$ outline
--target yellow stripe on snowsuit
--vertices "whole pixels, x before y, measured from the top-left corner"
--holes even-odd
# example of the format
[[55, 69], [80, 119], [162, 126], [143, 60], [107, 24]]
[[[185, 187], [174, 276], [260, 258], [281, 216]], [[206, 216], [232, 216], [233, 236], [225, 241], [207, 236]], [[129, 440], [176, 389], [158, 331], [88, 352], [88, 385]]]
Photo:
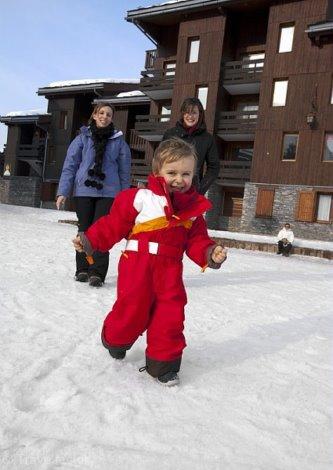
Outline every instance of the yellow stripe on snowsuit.
[[[161, 229], [169, 227], [170, 221], [164, 215], [163, 217], [159, 217], [145, 222], [136, 224], [133, 228], [129, 236], [129, 239], [132, 235], [143, 232], [147, 232]], [[184, 221], [179, 221], [174, 225], [173, 221], [173, 226], [177, 226], [183, 225], [187, 229], [191, 228], [193, 222], [190, 220], [186, 220]]]

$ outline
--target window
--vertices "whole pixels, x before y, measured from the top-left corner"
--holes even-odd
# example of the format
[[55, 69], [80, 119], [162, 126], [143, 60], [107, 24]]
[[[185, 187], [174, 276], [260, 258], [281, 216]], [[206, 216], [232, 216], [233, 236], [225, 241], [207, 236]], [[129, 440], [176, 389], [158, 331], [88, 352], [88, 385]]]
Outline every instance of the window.
[[160, 122], [167, 122], [170, 120], [171, 108], [171, 103], [170, 105], [164, 104], [166, 105], [162, 105], [160, 109], [161, 119], [160, 117]]
[[272, 105], [273, 107], [284, 106], [285, 106], [286, 102], [287, 93], [288, 85], [288, 80], [274, 80], [274, 87]]
[[190, 37], [192, 38], [188, 38], [187, 53], [187, 62], [189, 63], [193, 63], [198, 62], [200, 45], [200, 41], [199, 37]]
[[168, 77], [175, 76], [176, 62], [165, 62], [164, 65], [164, 73], [166, 77]]
[[204, 110], [205, 110], [207, 105], [208, 87], [206, 86], [198, 86], [197, 89], [196, 95], [197, 97], [201, 102], [203, 106]]
[[261, 68], [264, 66], [264, 62], [265, 54], [264, 52], [259, 52], [261, 53], [245, 54], [242, 57], [242, 61], [244, 61], [244, 63], [242, 66], [243, 69]]
[[[252, 103], [251, 104], [247, 103], [239, 103], [237, 104], [237, 108], [236, 110], [241, 112], [242, 113], [244, 112], [241, 117], [243, 119], [257, 119], [257, 112], [259, 108], [258, 104]], [[253, 111], [255, 112], [250, 114], [249, 113]]]
[[279, 47], [278, 51], [279, 53], [290, 52], [292, 51], [294, 32], [295, 27], [292, 23], [287, 25], [281, 25], [280, 28], [280, 32]]
[[295, 219], [299, 221], [306, 222], [332, 222], [333, 218], [333, 193], [324, 193], [316, 191], [300, 191], [296, 210], [296, 214]]
[[298, 134], [285, 134], [283, 139], [282, 160], [288, 161], [289, 160], [294, 161], [296, 158], [297, 149], [298, 141]]
[[252, 161], [253, 153], [253, 148], [238, 148], [238, 147], [233, 150], [233, 160], [240, 161]]
[[67, 130], [68, 126], [68, 112], [66, 111], [61, 111], [60, 113], [59, 128], [65, 130]]
[[295, 219], [299, 221], [306, 222], [312, 222], [314, 218], [314, 213], [315, 199], [316, 195], [315, 191], [300, 191], [296, 211]]
[[269, 189], [259, 188], [258, 191], [256, 207], [256, 217], [259, 217], [268, 218], [272, 217], [273, 210], [274, 196], [274, 191], [273, 189]]
[[333, 133], [326, 133], [325, 136], [324, 146], [323, 161], [333, 161]]
[[226, 192], [224, 193], [224, 197], [223, 210], [222, 215], [228, 217], [239, 217], [239, 219], [242, 215], [243, 196], [243, 192], [237, 192], [231, 191], [233, 192]]
[[331, 222], [329, 221], [332, 220], [331, 212], [332, 214], [332, 194], [322, 194], [318, 193], [317, 198], [317, 207], [316, 220], [322, 222]]

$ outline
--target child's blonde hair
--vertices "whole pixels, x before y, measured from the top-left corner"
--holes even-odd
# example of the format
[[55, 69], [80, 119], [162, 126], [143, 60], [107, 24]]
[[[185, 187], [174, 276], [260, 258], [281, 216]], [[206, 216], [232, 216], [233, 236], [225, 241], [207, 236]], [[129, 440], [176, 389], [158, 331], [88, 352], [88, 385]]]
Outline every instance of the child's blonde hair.
[[179, 138], [175, 137], [161, 142], [154, 152], [154, 156], [152, 162], [152, 172], [157, 176], [165, 163], [169, 163], [178, 161], [185, 158], [193, 157], [196, 165], [197, 161], [197, 156], [196, 151], [194, 145], [190, 144]]

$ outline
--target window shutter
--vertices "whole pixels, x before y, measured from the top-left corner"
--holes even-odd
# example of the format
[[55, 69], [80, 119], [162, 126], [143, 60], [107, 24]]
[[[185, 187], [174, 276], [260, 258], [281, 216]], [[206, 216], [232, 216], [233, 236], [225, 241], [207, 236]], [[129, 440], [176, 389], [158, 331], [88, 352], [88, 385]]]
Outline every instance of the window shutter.
[[300, 191], [298, 201], [295, 219], [299, 221], [308, 222], [312, 222], [314, 219], [315, 203], [316, 193], [313, 191]]
[[274, 195], [275, 191], [272, 189], [266, 189], [260, 188], [259, 187], [257, 196], [256, 213], [256, 217], [268, 217], [266, 218], [272, 217], [273, 209]]

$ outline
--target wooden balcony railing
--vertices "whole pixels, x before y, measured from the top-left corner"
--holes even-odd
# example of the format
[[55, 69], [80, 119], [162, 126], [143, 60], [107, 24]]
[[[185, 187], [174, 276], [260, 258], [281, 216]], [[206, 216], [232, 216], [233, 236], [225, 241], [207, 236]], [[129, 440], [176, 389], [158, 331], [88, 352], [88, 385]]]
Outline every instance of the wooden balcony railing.
[[138, 133], [135, 129], [131, 129], [130, 132], [129, 145], [132, 149], [140, 151], [146, 151], [147, 149], [147, 144], [148, 146], [147, 140], [146, 140], [138, 135]]
[[141, 72], [142, 77], [140, 81], [140, 85], [143, 89], [146, 87], [157, 87], [159, 86], [172, 87], [174, 82], [176, 65], [173, 67], [169, 67], [165, 69], [147, 70]]
[[18, 147], [17, 153], [17, 157], [32, 158], [43, 159], [44, 155], [45, 144], [44, 143], [41, 143], [37, 144], [31, 144], [29, 145], [23, 144]]
[[247, 133], [254, 133], [257, 123], [257, 116], [256, 111], [235, 111], [231, 112], [220, 112], [217, 128], [217, 132], [220, 134], [227, 133], [240, 133], [238, 134]]
[[131, 160], [131, 174], [132, 184], [133, 186], [137, 186], [139, 182], [146, 182], [148, 176], [151, 171], [151, 165], [147, 163], [145, 159], [144, 159], [135, 158]]
[[236, 84], [237, 83], [256, 82], [261, 80], [261, 76], [263, 71], [264, 64], [264, 60], [262, 57], [261, 59], [236, 61], [226, 62], [223, 66], [223, 81]]
[[220, 163], [220, 170], [218, 179], [218, 183], [225, 186], [232, 186], [243, 187], [246, 182], [250, 181], [251, 161], [232, 161], [222, 160]]
[[136, 118], [135, 129], [139, 135], [163, 135], [166, 130], [170, 127], [169, 123], [170, 117], [166, 115], [137, 115]]
[[145, 69], [147, 70], [152, 69], [154, 68], [154, 64], [157, 57], [157, 49], [153, 49], [155, 50], [147, 50], [146, 52], [145, 65]]

